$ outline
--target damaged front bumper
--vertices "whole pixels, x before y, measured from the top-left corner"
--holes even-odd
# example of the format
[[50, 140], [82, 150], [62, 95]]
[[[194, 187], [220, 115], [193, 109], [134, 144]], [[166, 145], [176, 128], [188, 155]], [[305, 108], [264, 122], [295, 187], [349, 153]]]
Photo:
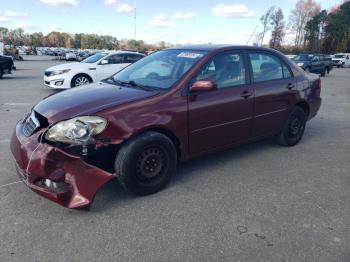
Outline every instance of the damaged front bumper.
[[11, 139], [11, 150], [16, 162], [16, 167], [18, 174], [23, 182], [33, 191], [46, 198], [68, 208], [81, 209], [89, 208], [97, 191], [102, 185], [116, 177], [115, 174], [107, 172], [96, 166], [89, 164], [78, 155], [71, 154], [62, 149], [50, 145], [46, 143], [40, 143], [40, 138], [44, 130], [39, 130], [29, 137], [26, 137], [23, 132], [23, 123], [19, 122], [16, 127]]

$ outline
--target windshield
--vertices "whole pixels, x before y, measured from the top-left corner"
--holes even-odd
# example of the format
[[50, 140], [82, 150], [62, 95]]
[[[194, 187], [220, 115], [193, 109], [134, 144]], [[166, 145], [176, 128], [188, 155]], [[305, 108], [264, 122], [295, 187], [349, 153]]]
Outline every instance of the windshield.
[[303, 55], [298, 55], [292, 59], [295, 61], [311, 61], [313, 56], [314, 55], [301, 54]]
[[109, 53], [98, 53], [96, 54], [91, 56], [80, 62], [83, 63], [94, 63], [98, 61], [102, 58], [106, 56]]
[[117, 83], [125, 83], [155, 89], [165, 90], [171, 87], [195, 64], [207, 53], [203, 51], [181, 50], [163, 50], [152, 54], [131, 65], [113, 76], [113, 81]]
[[335, 55], [334, 58], [345, 58], [347, 56], [345, 55]]

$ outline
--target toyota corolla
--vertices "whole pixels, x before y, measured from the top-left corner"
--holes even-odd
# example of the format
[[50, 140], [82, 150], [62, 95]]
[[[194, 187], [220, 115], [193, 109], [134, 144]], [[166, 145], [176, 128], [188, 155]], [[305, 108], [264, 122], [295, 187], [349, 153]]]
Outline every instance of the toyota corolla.
[[108, 181], [116, 178], [127, 191], [140, 195], [152, 194], [164, 188], [174, 174], [178, 163], [206, 154], [269, 137], [274, 137], [279, 144], [287, 147], [296, 145], [302, 138], [307, 121], [316, 116], [321, 104], [321, 82], [317, 75], [307, 74], [282, 54], [274, 50], [256, 47], [204, 45], [171, 48], [157, 52], [131, 65], [106, 80], [84, 87], [79, 87], [53, 95], [39, 102], [25, 118], [18, 122], [11, 140], [11, 148], [19, 175], [28, 187], [37, 193], [68, 208], [86, 208], [90, 206], [98, 189]]

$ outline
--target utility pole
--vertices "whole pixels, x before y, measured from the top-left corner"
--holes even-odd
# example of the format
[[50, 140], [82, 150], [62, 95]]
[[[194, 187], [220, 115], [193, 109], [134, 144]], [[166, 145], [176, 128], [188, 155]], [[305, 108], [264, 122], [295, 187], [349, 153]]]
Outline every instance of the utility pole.
[[136, 0], [134, 0], [134, 38], [136, 43], [137, 37], [137, 20], [136, 5]]

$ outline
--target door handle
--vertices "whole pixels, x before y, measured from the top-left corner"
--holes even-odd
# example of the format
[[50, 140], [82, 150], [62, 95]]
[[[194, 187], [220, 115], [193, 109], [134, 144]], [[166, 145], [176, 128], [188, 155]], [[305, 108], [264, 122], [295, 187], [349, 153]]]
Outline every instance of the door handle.
[[292, 89], [296, 86], [295, 85], [291, 83], [288, 83], [287, 85], [287, 89], [291, 90]]
[[246, 90], [244, 91], [240, 94], [241, 97], [246, 99], [254, 94], [250, 91]]

